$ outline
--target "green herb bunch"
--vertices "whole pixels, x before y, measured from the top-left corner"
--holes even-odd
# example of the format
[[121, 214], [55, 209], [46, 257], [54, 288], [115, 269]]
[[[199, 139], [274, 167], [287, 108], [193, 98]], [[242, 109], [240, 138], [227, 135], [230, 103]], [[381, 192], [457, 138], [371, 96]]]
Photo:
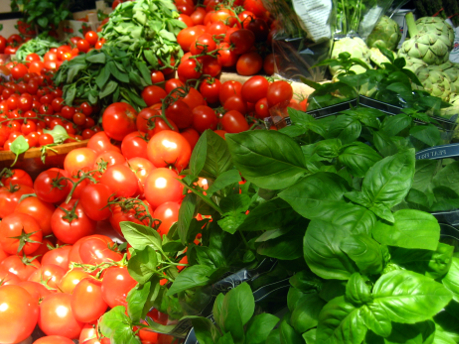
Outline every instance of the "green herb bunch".
[[139, 95], [145, 87], [151, 85], [150, 71], [143, 59], [139, 59], [113, 45], [105, 45], [99, 50], [93, 50], [87, 54], [83, 54], [63, 63], [57, 72], [54, 77], [54, 83], [59, 86], [63, 85], [63, 97], [66, 104], [72, 105], [76, 99], [83, 101], [88, 100], [92, 104], [98, 104], [103, 108], [114, 102], [124, 101], [132, 105], [134, 108], [139, 109], [146, 107], [145, 102]]
[[57, 29], [61, 21], [71, 18], [71, 13], [68, 9], [68, 0], [11, 0], [11, 8], [14, 13], [20, 11], [24, 13], [25, 22], [29, 24], [33, 27], [37, 27], [39, 31], [45, 33]]
[[155, 69], [172, 67], [174, 61], [178, 61], [184, 53], [177, 41], [176, 36], [182, 29], [186, 27], [184, 23], [177, 19], [179, 15], [174, 4], [171, 0], [137, 0], [139, 1], [121, 3], [110, 15], [110, 21], [104, 26], [101, 36], [106, 39], [106, 45], [114, 46], [133, 55], [136, 58], [142, 58], [148, 63], [150, 68]]
[[57, 40], [52, 37], [45, 34], [41, 34], [36, 37], [31, 39], [20, 46], [15, 55], [14, 59], [18, 61], [25, 61], [28, 54], [34, 53], [38, 55], [43, 58], [46, 52], [47, 52], [52, 48], [56, 48], [60, 46], [60, 44]]

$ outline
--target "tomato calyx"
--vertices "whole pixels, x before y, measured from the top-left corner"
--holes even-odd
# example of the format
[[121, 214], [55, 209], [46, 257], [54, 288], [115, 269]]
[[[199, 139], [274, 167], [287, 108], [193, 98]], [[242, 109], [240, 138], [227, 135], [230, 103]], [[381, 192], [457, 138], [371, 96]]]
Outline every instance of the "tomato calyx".
[[70, 270], [76, 268], [80, 268], [85, 272], [93, 276], [95, 279], [100, 280], [103, 273], [107, 269], [115, 266], [120, 267], [127, 267], [127, 254], [124, 254], [120, 261], [111, 261], [107, 262], [107, 261], [95, 265], [79, 263], [74, 262], [70, 264]]
[[107, 205], [109, 207], [113, 205], [118, 205], [124, 213], [130, 212], [132, 210], [134, 211], [134, 215], [136, 219], [143, 223], [147, 219], [149, 226], [157, 230], [161, 222], [159, 219], [155, 219], [151, 214], [147, 205], [143, 201], [138, 198], [117, 198], [108, 202]]
[[39, 255], [31, 257], [27, 257], [24, 252], [23, 254], [23, 258], [22, 256], [21, 261], [24, 265], [30, 266], [34, 266], [34, 264], [32, 264], [33, 261], [39, 257]]
[[12, 184], [12, 182], [10, 182], [9, 186], [7, 188], [8, 192], [12, 193], [16, 192], [20, 190], [20, 185], [18, 184]]
[[75, 211], [79, 200], [77, 200], [73, 206], [71, 210], [67, 210], [61, 207], [57, 207], [61, 210], [66, 214], [61, 218], [66, 220], [70, 223], [74, 220], [78, 219], [78, 216]]
[[36, 243], [41, 244], [41, 242], [39, 241], [35, 241], [29, 238], [33, 235], [41, 230], [35, 231], [28, 233], [25, 232], [24, 227], [23, 227], [21, 231], [21, 235], [13, 237], [7, 237], [10, 239], [15, 239], [19, 240], [18, 252], [19, 254], [27, 243]]
[[102, 173], [103, 172], [107, 169], [108, 163], [103, 160], [100, 161], [102, 162], [98, 162], [99, 169], [85, 172], [79, 171], [75, 177], [80, 178], [76, 181], [68, 178], [65, 178], [73, 183], [72, 187], [68, 195], [67, 196], [65, 203], [68, 204], [72, 198], [73, 194], [75, 191], [78, 185], [86, 179], [89, 179], [93, 184], [97, 183], [97, 181], [93, 176], [93, 174], [98, 172]]

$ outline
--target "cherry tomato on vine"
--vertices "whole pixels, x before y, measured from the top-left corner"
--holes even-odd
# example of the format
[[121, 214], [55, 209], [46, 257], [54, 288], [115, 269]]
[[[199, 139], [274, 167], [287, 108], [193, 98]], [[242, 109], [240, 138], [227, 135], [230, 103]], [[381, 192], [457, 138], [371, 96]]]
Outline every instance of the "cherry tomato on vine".
[[92, 46], [93, 46], [97, 43], [98, 39], [98, 35], [97, 32], [91, 30], [85, 33], [85, 40]]
[[246, 119], [245, 118], [240, 112], [235, 110], [230, 110], [232, 111], [229, 111], [222, 117], [221, 122], [224, 130], [229, 133], [239, 133], [245, 131], [249, 129], [249, 126]]
[[147, 150], [148, 159], [157, 167], [164, 167], [172, 165], [179, 170], [184, 169], [188, 164], [191, 154], [191, 148], [189, 144], [180, 133], [166, 130], [158, 133], [153, 136], [148, 143]]
[[236, 65], [236, 69], [238, 74], [246, 76], [254, 75], [260, 72], [263, 66], [263, 59], [258, 52], [247, 52], [238, 57]]
[[179, 202], [182, 198], [183, 187], [178, 180], [178, 174], [175, 172], [167, 168], [155, 168], [148, 176], [145, 181], [145, 197], [152, 207], [155, 208], [161, 204], [168, 201], [172, 201]]
[[71, 304], [73, 313], [76, 319], [84, 323], [92, 323], [99, 319], [105, 312], [108, 306], [102, 297], [101, 283], [94, 279], [84, 279], [74, 289], [71, 299]]
[[136, 177], [134, 173], [127, 167], [123, 165], [115, 165], [108, 168], [102, 176], [100, 180], [102, 184], [107, 185], [112, 193], [114, 193], [116, 197], [130, 197], [135, 196], [138, 191], [138, 182]]
[[212, 130], [216, 128], [218, 123], [218, 118], [213, 109], [208, 106], [204, 105], [200, 105], [195, 107], [192, 112], [193, 114], [193, 128], [200, 133], [204, 132], [207, 128]]
[[288, 82], [283, 80], [273, 82], [268, 88], [267, 96], [266, 94], [269, 107], [271, 107], [277, 104], [286, 102], [289, 103], [293, 96], [293, 88]]
[[24, 254], [29, 255], [37, 250], [42, 241], [43, 233], [35, 219], [29, 215], [21, 213], [12, 213], [12, 214], [5, 216], [0, 223], [0, 243], [4, 252], [11, 254]]
[[134, 108], [130, 105], [126, 103], [122, 102], [117, 102], [119, 103], [114, 103], [108, 106], [105, 110], [102, 117], [102, 125], [105, 132], [107, 136], [118, 141], [122, 141], [123, 138], [128, 134], [136, 130], [136, 121], [137, 113]]
[[127, 307], [126, 298], [128, 292], [138, 283], [129, 275], [128, 268], [119, 266], [121, 267], [111, 267], [106, 270], [103, 279], [101, 287], [102, 295], [103, 300], [107, 303], [110, 308], [113, 308], [119, 305]]
[[154, 85], [149, 86], [145, 87], [141, 94], [143, 99], [147, 105], [149, 107], [157, 103], [160, 103], [162, 99], [164, 99], [167, 95], [166, 91], [162, 88], [158, 86]]

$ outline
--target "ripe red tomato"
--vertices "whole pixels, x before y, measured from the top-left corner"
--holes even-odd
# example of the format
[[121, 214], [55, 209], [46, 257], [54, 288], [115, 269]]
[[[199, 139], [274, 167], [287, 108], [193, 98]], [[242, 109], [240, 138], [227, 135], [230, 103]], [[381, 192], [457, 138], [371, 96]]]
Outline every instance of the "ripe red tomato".
[[96, 222], [87, 216], [78, 200], [73, 199], [68, 203], [63, 203], [56, 209], [51, 218], [51, 227], [55, 237], [65, 243], [73, 244], [80, 239], [85, 236], [93, 234], [96, 228]]
[[[120, 226], [120, 222], [128, 221], [148, 226], [152, 224], [149, 218], [145, 217], [147, 213], [144, 206], [134, 199], [130, 198], [123, 200], [122, 204], [115, 204], [111, 206], [111, 215], [109, 221], [113, 229], [118, 233], [122, 235], [122, 231]], [[150, 215], [152, 215], [153, 211], [148, 202], [149, 201], [143, 201], [148, 208]], [[143, 218], [142, 221], [138, 219]]]
[[78, 175], [79, 170], [85, 171], [89, 171], [93, 168], [97, 155], [93, 149], [85, 147], [81, 147], [83, 148], [78, 148], [71, 151], [67, 154], [64, 160], [64, 168], [67, 173], [72, 176]]
[[0, 53], [2, 53], [3, 54], [5, 50], [7, 41], [6, 38], [0, 35]]
[[[203, 7], [196, 7], [193, 13], [191, 13], [190, 18], [192, 21], [194, 26], [198, 25], [202, 25], [204, 21], [204, 16], [205, 16], [207, 12], [206, 11]], [[0, 51], [1, 53], [1, 48]]]
[[288, 104], [293, 97], [293, 88], [288, 82], [283, 80], [273, 82], [268, 88], [267, 97], [269, 107], [273, 106], [280, 103], [284, 103]]
[[24, 77], [25, 74], [28, 73], [28, 69], [24, 64], [20, 63], [18, 63], [12, 68], [11, 73], [12, 77], [17, 80]]
[[60, 266], [49, 264], [47, 265], [43, 265], [35, 271], [29, 276], [28, 281], [30, 281], [42, 284], [47, 287], [54, 289], [57, 289], [60, 281], [65, 274], [67, 269], [64, 269]]
[[256, 18], [251, 20], [250, 20], [245, 27], [247, 29], [253, 32], [254, 33], [256, 42], [265, 42], [268, 36], [270, 28], [269, 27], [266, 21], [260, 18]]
[[37, 323], [39, 312], [38, 304], [26, 290], [18, 286], [12, 286], [9, 285], [0, 287], [0, 342], [5, 343], [17, 343], [23, 341], [31, 335]]
[[6, 170], [4, 174], [2, 176], [1, 181], [3, 185], [8, 186], [10, 183], [15, 184], [20, 184], [28, 186], [33, 187], [33, 182], [31, 176], [25, 171], [21, 169], [13, 169], [9, 170]]
[[59, 266], [65, 270], [69, 269], [69, 254], [72, 248], [72, 245], [64, 245], [66, 246], [59, 247], [55, 249], [53, 249], [45, 253], [42, 258], [42, 264], [45, 265], [53, 264]]
[[82, 191], [80, 197], [80, 201], [86, 215], [91, 219], [95, 221], [101, 221], [109, 218], [110, 214], [111, 214], [110, 209], [106, 207], [110, 197], [112, 193], [107, 185], [100, 183], [96, 184], [88, 184]]
[[45, 296], [51, 293], [51, 291], [49, 290], [43, 285], [42, 284], [30, 281], [23, 281], [17, 284], [17, 286], [19, 286], [25, 289], [32, 297], [36, 302], [38, 305], [40, 301], [41, 303], [41, 299]]
[[202, 72], [199, 68], [197, 63], [195, 59], [186, 59], [181, 62], [177, 69], [177, 73], [179, 78], [182, 82], [186, 82], [188, 80], [193, 79], [197, 79], [201, 78]]
[[15, 255], [11, 255], [4, 259], [0, 264], [0, 269], [8, 271], [15, 274], [21, 281], [26, 281], [31, 274], [41, 266], [37, 259], [32, 260], [31, 257], [22, 257]]
[[130, 105], [126, 103], [122, 102], [117, 102], [119, 103], [114, 103], [108, 106], [105, 110], [102, 117], [102, 125], [105, 132], [107, 136], [118, 141], [122, 141], [125, 136], [131, 132], [137, 130], [136, 125], [136, 121], [137, 113], [134, 108]]
[[112, 247], [114, 246], [114, 242], [110, 240], [108, 243], [106, 239], [97, 236], [89, 237], [81, 243], [79, 250], [80, 256], [84, 264], [97, 265], [105, 262], [109, 262], [113, 261], [116, 262], [121, 260], [123, 256], [120, 252], [115, 251]]
[[74, 342], [70, 339], [66, 337], [55, 335], [52, 335], [48, 336], [42, 337], [33, 342], [33, 344], [73, 344]]
[[133, 132], [125, 136], [121, 144], [121, 149], [122, 153], [126, 159], [130, 159], [134, 157], [140, 157], [147, 158], [147, 141], [146, 135], [137, 131], [138, 132]]
[[230, 110], [232, 111], [229, 111], [222, 117], [221, 122], [224, 130], [229, 133], [239, 133], [245, 131], [249, 129], [249, 126], [244, 116], [239, 112], [235, 110]]
[[188, 128], [181, 132], [181, 134], [188, 142], [190, 144], [191, 150], [193, 150], [196, 144], [199, 139], [199, 134], [195, 129], [191, 128]]
[[119, 152], [120, 150], [119, 148], [113, 145], [110, 141], [110, 139], [104, 131], [102, 131], [97, 133], [89, 139], [87, 146], [87, 148], [89, 148], [93, 150], [98, 154], [110, 150], [115, 150]]
[[208, 104], [216, 104], [219, 100], [219, 96], [221, 85], [221, 83], [219, 79], [213, 78], [207, 78], [202, 81], [202, 82], [199, 87], [199, 90], [201, 94]]
[[165, 83], [165, 90], [167, 94], [171, 93], [174, 89], [181, 87], [182, 89], [185, 85], [181, 80], [174, 78], [170, 78], [172, 79], [168, 79]]
[[0, 225], [0, 243], [4, 251], [10, 254], [24, 254], [29, 255], [37, 250], [42, 241], [42, 231], [34, 218], [29, 215], [21, 213], [12, 213], [1, 220]]
[[191, 110], [193, 108], [199, 105], [206, 105], [204, 98], [202, 96], [197, 89], [196, 89], [192, 87], [190, 89], [189, 87], [187, 94], [183, 97], [177, 97], [180, 99], [186, 103], [187, 103]]
[[246, 52], [252, 47], [255, 42], [255, 36], [253, 32], [249, 30], [245, 29], [241, 29], [232, 33], [229, 38], [230, 42], [233, 46], [233, 51], [237, 54], [242, 54]]
[[111, 267], [106, 270], [103, 278], [101, 288], [102, 294], [102, 298], [111, 309], [119, 305], [127, 307], [126, 298], [129, 291], [134, 288], [137, 283], [130, 275], [126, 267], [118, 267]]
[[160, 83], [165, 81], [165, 78], [163, 72], [154, 70], [151, 73], [151, 80], [153, 84], [155, 84]]
[[208, 56], [203, 56], [199, 58], [202, 64], [202, 73], [211, 77], [217, 77], [220, 73], [222, 69], [222, 66], [218, 60], [219, 59], [214, 57]]
[[83, 327], [83, 323], [75, 319], [71, 305], [71, 295], [63, 293], [53, 293], [45, 297], [40, 305], [40, 315], [38, 321], [38, 325], [43, 332], [48, 335], [59, 335], [71, 339], [77, 339]]
[[253, 76], [247, 80], [242, 86], [241, 91], [241, 95], [245, 101], [255, 103], [262, 98], [266, 97], [269, 85], [268, 81], [265, 77], [261, 76]]
[[176, 202], [165, 202], [157, 207], [154, 212], [154, 217], [162, 222], [158, 228], [158, 233], [161, 235], [167, 235], [171, 226], [174, 222], [178, 221], [178, 215], [180, 207], [180, 203]]
[[102, 176], [101, 179], [101, 183], [108, 186], [111, 192], [115, 194], [116, 197], [130, 197], [135, 196], [138, 190], [138, 182], [136, 177], [134, 173], [127, 167], [123, 165], [116, 165], [108, 168]]
[[34, 189], [37, 196], [41, 201], [49, 203], [58, 203], [64, 200], [67, 195], [70, 191], [71, 186], [66, 177], [65, 171], [57, 168], [53, 168], [46, 170], [39, 174], [34, 183]]
[[270, 115], [269, 110], [268, 102], [266, 97], [264, 97], [257, 101], [255, 105], [255, 116], [258, 118], [263, 119], [269, 116]]
[[89, 50], [91, 46], [89, 42], [88, 41], [84, 39], [80, 39], [77, 43], [77, 47], [79, 51], [83, 53], [87, 53]]
[[76, 286], [83, 280], [89, 278], [91, 278], [91, 275], [80, 268], [74, 268], [72, 269], [67, 271], [66, 273], [61, 279], [59, 283], [59, 290], [67, 294], [72, 294]]
[[12, 213], [18, 205], [20, 198], [24, 195], [29, 194], [33, 194], [34, 192], [33, 188], [23, 185], [18, 184], [14, 185], [10, 184], [5, 187], [0, 187], [0, 218], [3, 218]]
[[247, 113], [247, 104], [240, 95], [235, 95], [230, 97], [224, 102], [223, 107], [226, 111], [235, 110], [239, 112], [244, 115]]
[[263, 66], [263, 59], [258, 52], [246, 52], [239, 57], [236, 64], [236, 69], [238, 74], [246, 76], [254, 75], [260, 72]]
[[182, 100], [178, 99], [167, 107], [165, 113], [166, 117], [171, 120], [177, 125], [179, 129], [183, 129], [188, 127], [191, 125], [193, 116], [190, 108], [187, 103]]
[[156, 168], [150, 161], [144, 158], [139, 157], [135, 157], [130, 159], [126, 162], [126, 166], [130, 166], [128, 167], [133, 171], [143, 187], [144, 184], [147, 177], [152, 170]]
[[218, 123], [218, 119], [216, 115], [214, 110], [208, 106], [204, 105], [201, 105], [194, 108], [192, 112], [193, 114], [193, 128], [200, 133], [204, 132], [207, 128], [212, 130], [216, 128]]
[[85, 33], [85, 40], [92, 46], [93, 46], [97, 43], [98, 39], [98, 35], [97, 32], [91, 30]]
[[222, 104], [224, 104], [227, 99], [232, 96], [237, 95], [241, 95], [242, 85], [239, 81], [231, 80], [230, 80], [223, 82], [220, 88], [220, 93], [219, 97], [221, 105]]
[[98, 155], [97, 156], [95, 160], [93, 170], [100, 170], [104, 171], [105, 170], [109, 167], [120, 164], [123, 164], [126, 160], [126, 159], [122, 153], [117, 151], [111, 150], [109, 151], [103, 152]]
[[153, 136], [148, 143], [147, 150], [148, 159], [157, 167], [164, 167], [172, 165], [179, 170], [183, 169], [187, 166], [191, 156], [191, 148], [189, 144], [180, 133], [166, 130], [158, 133]]
[[167, 168], [156, 168], [148, 176], [145, 182], [145, 197], [151, 206], [155, 208], [161, 204], [170, 201], [178, 202], [182, 199], [183, 195], [182, 196], [183, 187], [178, 180], [178, 174], [175, 172]]
[[190, 51], [191, 46], [195, 39], [199, 36], [205, 32], [205, 27], [201, 25], [196, 25], [198, 26], [194, 26], [186, 28], [181, 30], [177, 36], [177, 41], [183, 50], [186, 52]]
[[101, 283], [94, 279], [84, 279], [74, 289], [71, 299], [72, 310], [76, 319], [84, 323], [91, 323], [97, 321], [105, 312], [107, 308], [107, 303], [103, 300], [102, 296]]
[[142, 97], [145, 102], [147, 105], [149, 107], [157, 103], [161, 102], [161, 100], [165, 98], [167, 95], [166, 91], [162, 88], [158, 86], [154, 85], [150, 86], [146, 86], [142, 92]]

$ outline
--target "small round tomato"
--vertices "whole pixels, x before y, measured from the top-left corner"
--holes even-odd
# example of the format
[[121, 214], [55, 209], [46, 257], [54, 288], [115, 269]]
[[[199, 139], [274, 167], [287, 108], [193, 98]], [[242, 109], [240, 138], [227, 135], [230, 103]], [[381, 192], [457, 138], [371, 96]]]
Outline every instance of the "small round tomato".
[[218, 123], [218, 119], [216, 114], [214, 110], [208, 106], [204, 105], [201, 105], [194, 108], [192, 112], [193, 114], [193, 128], [201, 133], [208, 129], [212, 130], [216, 128]]
[[144, 183], [145, 185], [145, 180], [152, 170], [156, 168], [150, 161], [144, 158], [139, 157], [135, 157], [130, 159], [126, 162], [126, 164], [135, 174], [143, 187]]
[[24, 77], [28, 72], [28, 68], [23, 64], [22, 63], [18, 63], [12, 68], [11, 73], [12, 77], [17, 80]]
[[162, 88], [158, 86], [154, 85], [150, 86], [146, 86], [142, 92], [142, 97], [145, 102], [147, 105], [149, 107], [157, 103], [161, 102], [161, 100], [165, 98], [167, 95], [166, 91]]
[[108, 167], [120, 164], [123, 164], [126, 160], [126, 159], [121, 152], [120, 152], [112, 150], [104, 152], [103, 152], [98, 155], [97, 156], [95, 160], [93, 169], [98, 170], [105, 171]]
[[74, 289], [71, 299], [72, 310], [76, 319], [84, 323], [91, 323], [97, 321], [105, 312], [107, 308], [107, 303], [103, 300], [102, 296], [101, 283], [94, 279], [84, 279]]
[[119, 103], [114, 103], [108, 106], [105, 110], [102, 117], [102, 125], [105, 132], [107, 136], [118, 141], [122, 141], [125, 136], [131, 132], [137, 130], [136, 125], [136, 121], [137, 113], [134, 108], [130, 105], [126, 103], [122, 102], [117, 102]]
[[153, 84], [155, 84], [160, 83], [165, 81], [165, 79], [164, 74], [160, 71], [153, 70], [151, 73], [151, 80]]
[[34, 192], [33, 188], [23, 185], [18, 184], [12, 185], [14, 184], [10, 184], [4, 187], [0, 187], [0, 218], [3, 218], [10, 214], [15, 210], [19, 203], [19, 201], [23, 195], [31, 194], [35, 193]]
[[110, 150], [114, 150], [120, 152], [120, 149], [112, 144], [110, 141], [110, 139], [104, 131], [102, 131], [97, 133], [89, 139], [87, 146], [87, 148], [89, 148], [93, 150], [98, 154]]
[[130, 276], [127, 268], [119, 266], [120, 267], [111, 267], [106, 270], [103, 278], [101, 287], [102, 295], [103, 299], [110, 308], [113, 308], [117, 306], [127, 306], [126, 297], [130, 290], [136, 286], [137, 282]]
[[100, 180], [102, 184], [107, 185], [112, 193], [117, 197], [131, 197], [135, 195], [138, 190], [138, 182], [136, 177], [134, 173], [127, 167], [123, 165], [116, 165], [108, 168], [102, 176]]
[[83, 327], [83, 323], [75, 319], [71, 305], [71, 295], [63, 293], [54, 293], [49, 295], [45, 296], [40, 306], [40, 315], [38, 321], [38, 325], [43, 332], [48, 335], [59, 335], [71, 339], [77, 339]]
[[71, 151], [67, 154], [64, 160], [64, 168], [70, 176], [77, 175], [79, 171], [88, 171], [92, 169], [94, 165], [97, 156], [94, 150], [90, 148], [82, 147], [83, 148], [78, 148]]
[[247, 80], [242, 86], [241, 91], [241, 95], [245, 101], [255, 103], [262, 98], [266, 97], [269, 85], [268, 81], [265, 77], [261, 76], [253, 76]]
[[190, 144], [191, 150], [193, 150], [196, 144], [199, 139], [199, 134], [195, 129], [191, 128], [188, 128], [181, 132], [181, 134], [188, 142]]
[[45, 265], [53, 264], [59, 266], [65, 270], [69, 269], [69, 254], [72, 248], [72, 245], [66, 245], [51, 250], [45, 253], [42, 258], [42, 264]]
[[37, 323], [39, 315], [39, 307], [37, 302], [26, 290], [18, 286], [9, 285], [0, 287], [0, 342], [5, 343], [18, 343], [28, 338], [32, 333]]
[[166, 117], [171, 120], [177, 125], [179, 129], [183, 129], [189, 127], [192, 123], [193, 116], [190, 108], [187, 103], [182, 100], [178, 99], [167, 107], [165, 113]]
[[37, 259], [32, 259], [26, 256], [22, 257], [15, 255], [11, 255], [3, 260], [0, 264], [0, 269], [3, 269], [15, 274], [17, 276], [23, 281], [26, 281], [31, 274], [41, 266]]
[[51, 264], [43, 265], [35, 271], [29, 276], [28, 281], [36, 282], [42, 284], [48, 288], [57, 289], [60, 281], [65, 274], [67, 270], [59, 266]]
[[153, 217], [161, 221], [161, 223], [157, 230], [160, 235], [167, 235], [171, 226], [174, 222], [178, 221], [178, 215], [180, 207], [180, 203], [176, 202], [165, 202], [157, 207], [154, 212]]
[[97, 43], [98, 39], [98, 35], [97, 32], [91, 30], [85, 33], [85, 40], [92, 46], [93, 46]]
[[255, 42], [255, 36], [253, 32], [249, 30], [245, 29], [241, 29], [232, 33], [229, 38], [230, 42], [233, 46], [233, 51], [237, 54], [242, 54], [246, 52], [252, 47]]
[[91, 278], [91, 275], [80, 268], [75, 268], [68, 270], [64, 276], [61, 279], [59, 283], [59, 290], [67, 294], [72, 294], [76, 286], [83, 280], [87, 278]]
[[266, 97], [264, 97], [257, 101], [255, 105], [255, 116], [258, 118], [263, 119], [269, 116], [270, 115], [269, 110], [268, 102]]
[[10, 169], [12, 170], [7, 170], [2, 174], [1, 181], [3, 185], [7, 186], [11, 183], [12, 184], [18, 184], [25, 185], [31, 187], [33, 187], [33, 182], [31, 176], [25, 171], [21, 169]]
[[42, 232], [37, 222], [32, 216], [21, 213], [13, 213], [3, 218], [0, 224], [0, 243], [4, 252], [11, 254], [24, 254], [29, 255], [37, 250], [42, 241]]
[[230, 110], [232, 111], [229, 111], [222, 117], [221, 122], [224, 130], [229, 133], [239, 133], [245, 131], [249, 129], [249, 126], [244, 116], [239, 112], [235, 110]]
[[148, 143], [147, 150], [148, 159], [157, 167], [165, 167], [171, 165], [175, 166], [177, 169], [182, 170], [187, 166], [191, 156], [191, 148], [189, 144], [180, 133], [166, 130], [158, 133], [153, 136]]
[[237, 95], [241, 96], [242, 85], [243, 84], [238, 81], [232, 80], [228, 80], [221, 84], [220, 91], [219, 99], [221, 104], [224, 104], [229, 97]]
[[66, 172], [57, 168], [51, 168], [39, 174], [34, 183], [34, 189], [36, 194], [39, 199], [45, 202], [50, 203], [56, 203], [60, 202], [65, 199], [70, 190], [71, 186], [67, 179]]
[[288, 82], [283, 80], [278, 80], [280, 81], [276, 81], [269, 85], [268, 90], [266, 97], [268, 102], [269, 107], [273, 106], [280, 103], [284, 103], [288, 104], [293, 97], [293, 88]]
[[126, 135], [121, 144], [121, 151], [126, 159], [130, 159], [136, 157], [140, 157], [147, 158], [147, 149], [148, 141], [144, 134], [137, 132], [133, 132], [127, 135]]
[[179, 202], [182, 198], [183, 185], [178, 180], [178, 174], [175, 172], [167, 168], [155, 168], [148, 176], [145, 182], [145, 197], [151, 206], [155, 208], [161, 204], [170, 201]]
[[55, 237], [65, 243], [73, 244], [83, 237], [94, 233], [96, 228], [96, 222], [87, 216], [78, 200], [73, 199], [68, 203], [63, 203], [56, 209], [51, 218], [51, 227]]
[[249, 76], [254, 75], [260, 72], [263, 66], [263, 59], [258, 52], [246, 52], [239, 57], [236, 64], [236, 69], [239, 75]]
[[219, 100], [219, 96], [221, 85], [221, 81], [215, 78], [207, 78], [202, 81], [202, 82], [199, 87], [199, 90], [204, 99], [205, 99], [207, 103], [212, 104], [216, 104]]
[[45, 336], [40, 338], [33, 342], [33, 344], [73, 344], [74, 342], [70, 339], [66, 337], [57, 335], [52, 335], [48, 336]]
[[51, 293], [51, 291], [47, 289], [44, 285], [36, 282], [28, 281], [23, 281], [17, 284], [17, 286], [19, 286], [25, 289], [32, 296], [35, 301], [39, 304], [43, 298], [45, 296]]
[[228, 111], [233, 110], [235, 110], [239, 112], [244, 115], [247, 113], [247, 103], [244, 101], [242, 97], [238, 95], [236, 95], [229, 97], [223, 104], [223, 108]]
[[182, 29], [177, 36], [177, 41], [183, 50], [186, 52], [190, 51], [191, 46], [196, 38], [205, 32], [205, 27], [201, 25], [196, 25], [198, 26], [194, 26]]

